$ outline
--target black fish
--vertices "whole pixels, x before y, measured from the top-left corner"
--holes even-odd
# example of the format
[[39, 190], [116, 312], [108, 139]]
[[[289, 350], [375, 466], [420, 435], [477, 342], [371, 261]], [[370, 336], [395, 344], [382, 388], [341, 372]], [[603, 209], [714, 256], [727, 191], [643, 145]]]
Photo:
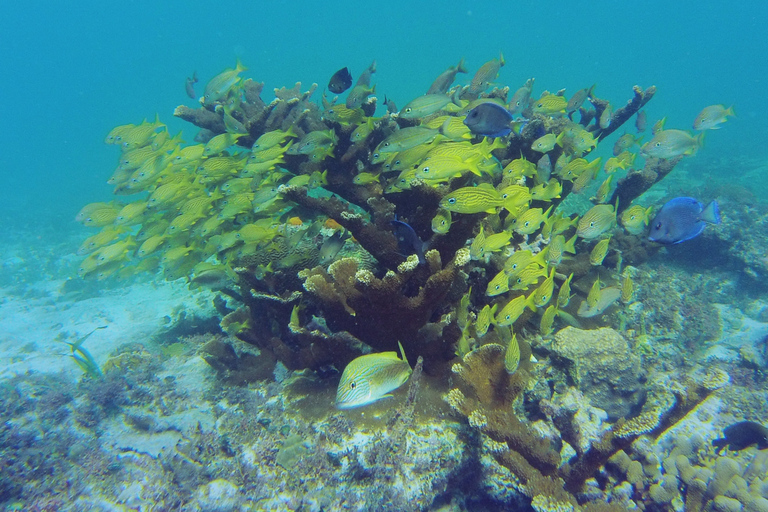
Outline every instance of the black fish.
[[719, 224], [721, 220], [717, 201], [713, 201], [706, 206], [694, 198], [688, 197], [677, 197], [667, 202], [655, 217], [650, 226], [649, 240], [665, 244], [676, 244], [694, 238], [700, 234], [708, 223]]
[[478, 105], [469, 111], [463, 123], [469, 128], [472, 133], [490, 137], [502, 137], [508, 134], [512, 131], [511, 123], [513, 118], [512, 114], [504, 107], [493, 102], [486, 102]]
[[406, 255], [416, 254], [420, 264], [425, 263], [424, 250], [424, 244], [411, 226], [404, 222], [392, 219], [391, 223], [398, 245], [398, 249], [402, 255]]
[[198, 81], [196, 73], [194, 70], [192, 78], [187, 77], [186, 82], [186, 92], [188, 96], [192, 99], [196, 99], [196, 95], [195, 93], [194, 86]]
[[750, 421], [742, 421], [726, 427], [723, 432], [724, 437], [712, 441], [712, 445], [716, 447], [716, 454], [726, 446], [731, 450], [738, 451], [756, 444], [759, 450], [768, 449], [768, 428], [758, 423]]
[[328, 89], [335, 94], [341, 94], [352, 86], [352, 76], [346, 66], [336, 72], [331, 78], [328, 85]]

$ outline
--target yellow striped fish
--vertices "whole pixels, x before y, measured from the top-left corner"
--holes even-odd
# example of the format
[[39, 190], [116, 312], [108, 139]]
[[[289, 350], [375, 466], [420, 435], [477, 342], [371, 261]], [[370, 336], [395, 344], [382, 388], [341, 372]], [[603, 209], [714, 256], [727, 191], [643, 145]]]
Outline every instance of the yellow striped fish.
[[364, 406], [390, 396], [390, 392], [398, 388], [407, 381], [411, 374], [412, 370], [405, 356], [402, 345], [398, 342], [402, 359], [400, 359], [395, 351], [363, 355], [353, 360], [345, 367], [337, 390], [336, 407], [340, 409], [349, 409]]

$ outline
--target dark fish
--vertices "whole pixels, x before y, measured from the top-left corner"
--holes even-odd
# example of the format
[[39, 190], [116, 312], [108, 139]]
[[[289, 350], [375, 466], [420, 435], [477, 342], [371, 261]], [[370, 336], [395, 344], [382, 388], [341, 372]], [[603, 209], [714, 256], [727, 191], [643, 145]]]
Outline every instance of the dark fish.
[[759, 450], [768, 449], [768, 428], [758, 423], [750, 421], [742, 421], [726, 427], [723, 432], [724, 437], [712, 441], [712, 445], [716, 447], [716, 454], [726, 446], [731, 450], [738, 451], [756, 444]]
[[678, 197], [667, 202], [652, 221], [649, 235], [649, 239], [663, 244], [676, 244], [694, 238], [700, 234], [708, 223], [719, 224], [721, 220], [718, 203], [714, 200], [706, 206], [694, 198], [688, 197]]
[[385, 95], [384, 100], [384, 104], [386, 107], [389, 114], [398, 112], [398, 110], [394, 101]]
[[646, 114], [643, 109], [636, 114], [636, 118], [635, 125], [638, 133], [644, 132], [646, 130], [647, 122]]
[[469, 112], [464, 120], [464, 124], [475, 134], [492, 137], [501, 137], [509, 134], [512, 130], [511, 124], [513, 117], [511, 113], [504, 107], [494, 102], [486, 102], [478, 105]]
[[409, 256], [407, 255], [416, 254], [420, 264], [425, 263], [424, 252], [424, 244], [410, 225], [404, 222], [396, 220], [390, 221], [394, 234], [398, 244], [398, 249], [402, 255]]
[[352, 76], [346, 66], [336, 72], [331, 78], [328, 85], [328, 89], [335, 94], [340, 94], [349, 89], [352, 84]]
[[192, 78], [187, 77], [185, 86], [187, 95], [192, 99], [196, 99], [196, 94], [194, 88], [194, 84], [198, 83], [198, 79], [195, 71], [194, 70]]

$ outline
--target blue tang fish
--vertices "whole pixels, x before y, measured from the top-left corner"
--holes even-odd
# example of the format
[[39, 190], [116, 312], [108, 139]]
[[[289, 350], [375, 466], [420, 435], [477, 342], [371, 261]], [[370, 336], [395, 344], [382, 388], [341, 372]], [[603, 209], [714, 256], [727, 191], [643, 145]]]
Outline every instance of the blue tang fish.
[[505, 107], [493, 102], [486, 102], [478, 105], [468, 112], [463, 123], [469, 128], [472, 133], [490, 137], [502, 137], [509, 134], [512, 130], [512, 124], [513, 116]]
[[649, 236], [649, 240], [665, 244], [676, 244], [694, 238], [701, 234], [707, 223], [719, 224], [721, 220], [718, 203], [714, 200], [705, 207], [701, 202], [694, 198], [688, 197], [677, 197], [666, 203], [652, 221]]
[[407, 256], [407, 255], [416, 254], [420, 264], [425, 263], [424, 250], [424, 244], [411, 226], [404, 222], [397, 220], [390, 221], [396, 239], [398, 244], [398, 249], [402, 255]]

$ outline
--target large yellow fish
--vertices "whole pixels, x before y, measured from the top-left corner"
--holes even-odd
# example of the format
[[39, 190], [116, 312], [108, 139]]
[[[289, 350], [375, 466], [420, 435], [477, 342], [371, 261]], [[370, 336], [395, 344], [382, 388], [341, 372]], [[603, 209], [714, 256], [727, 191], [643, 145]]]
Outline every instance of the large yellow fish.
[[[451, 102], [451, 98], [444, 94], [429, 94], [418, 97], [407, 104], [403, 108], [399, 113], [399, 117], [405, 119], [416, 119], [430, 115], [441, 110]], [[454, 105], [457, 111], [460, 108]]]
[[412, 370], [405, 356], [402, 345], [398, 342], [402, 359], [398, 358], [397, 352], [386, 352], [363, 355], [350, 362], [343, 371], [336, 395], [336, 407], [340, 409], [349, 409], [364, 406], [390, 396], [390, 392], [398, 388], [407, 381], [411, 374]]
[[584, 214], [579, 220], [577, 230], [577, 235], [582, 238], [589, 239], [597, 238], [615, 225], [616, 219], [616, 212], [613, 205], [607, 204], [600, 204], [593, 207]]
[[662, 130], [655, 134], [651, 140], [642, 146], [641, 151], [645, 156], [666, 159], [681, 155], [694, 155], [702, 145], [705, 131], [694, 137], [686, 131], [671, 129], [668, 130]]
[[440, 207], [449, 211], [456, 213], [468, 214], [484, 212], [491, 213], [495, 213], [496, 208], [501, 206], [503, 202], [501, 195], [494, 188], [488, 184], [484, 183], [476, 187], [465, 187], [457, 189], [444, 196], [440, 202]]
[[470, 82], [469, 92], [475, 94], [479, 94], [485, 91], [497, 77], [500, 69], [505, 63], [505, 61], [502, 53], [500, 52], [499, 60], [493, 59], [487, 62], [480, 67]]
[[234, 69], [228, 69], [211, 79], [206, 86], [205, 89], [203, 100], [206, 105], [210, 105], [224, 97], [234, 85], [238, 83], [240, 79], [238, 75], [247, 69], [238, 60]]
[[505, 326], [513, 324], [525, 310], [526, 306], [526, 299], [525, 295], [520, 295], [509, 301], [495, 316], [495, 324], [499, 326]]
[[563, 96], [552, 94], [546, 94], [533, 103], [533, 112], [537, 114], [547, 115], [560, 114], [565, 114], [568, 101]]
[[639, 205], [633, 205], [622, 212], [620, 218], [622, 226], [629, 232], [636, 235], [641, 234], [644, 230], [649, 221], [649, 217], [653, 207], [648, 207], [647, 209]]
[[726, 109], [724, 105], [718, 104], [720, 105], [712, 105], [703, 109], [696, 118], [693, 124], [693, 129], [696, 130], [719, 129], [721, 124], [727, 121], [727, 117], [736, 117], [732, 106]]

